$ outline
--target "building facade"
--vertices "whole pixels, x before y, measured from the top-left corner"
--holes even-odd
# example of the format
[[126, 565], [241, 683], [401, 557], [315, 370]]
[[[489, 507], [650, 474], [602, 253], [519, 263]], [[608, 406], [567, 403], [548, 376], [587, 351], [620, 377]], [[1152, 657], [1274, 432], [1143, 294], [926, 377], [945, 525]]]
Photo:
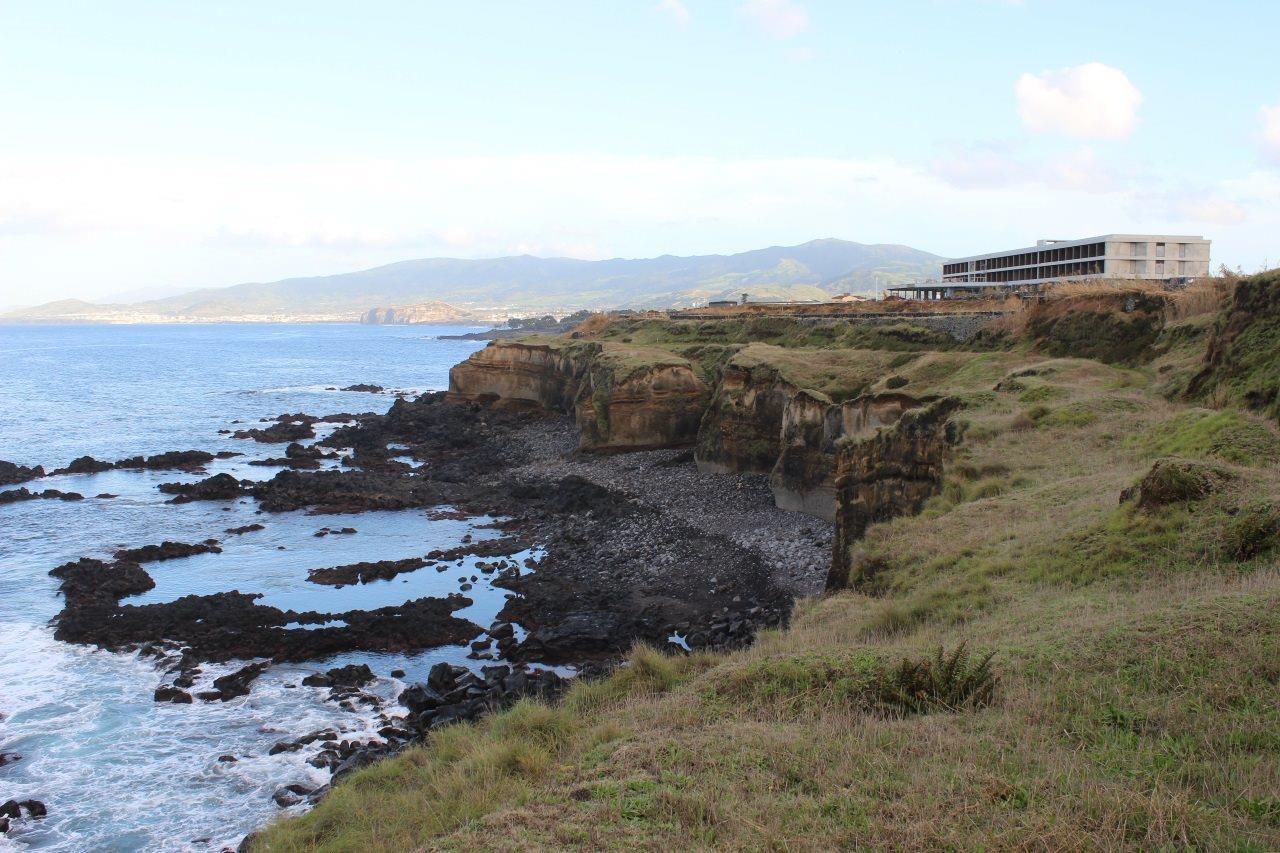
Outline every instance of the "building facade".
[[1188, 279], [1209, 275], [1210, 241], [1200, 236], [1113, 234], [1077, 240], [1040, 240], [1035, 246], [956, 259], [944, 264], [942, 281], [890, 289], [897, 294], [922, 298], [942, 298], [1010, 291], [1035, 291], [1043, 284], [1070, 280], [1093, 279], [1171, 280]]

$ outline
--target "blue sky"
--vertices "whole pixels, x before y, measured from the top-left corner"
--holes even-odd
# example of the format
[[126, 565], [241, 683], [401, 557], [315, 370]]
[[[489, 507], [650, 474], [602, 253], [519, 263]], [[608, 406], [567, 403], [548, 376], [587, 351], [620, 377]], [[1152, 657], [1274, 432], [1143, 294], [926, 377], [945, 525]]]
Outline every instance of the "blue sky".
[[821, 0], [526, 0], [506, 2], [77, 2], [6, 0], [0, 4], [0, 305], [336, 272], [429, 254], [474, 257], [521, 252], [597, 257], [726, 252], [824, 237], [907, 244], [948, 256], [1110, 231], [1202, 233], [1215, 239], [1215, 259], [1250, 269], [1280, 260], [1280, 4], [1029, 0], [903, 0], [894, 3]]

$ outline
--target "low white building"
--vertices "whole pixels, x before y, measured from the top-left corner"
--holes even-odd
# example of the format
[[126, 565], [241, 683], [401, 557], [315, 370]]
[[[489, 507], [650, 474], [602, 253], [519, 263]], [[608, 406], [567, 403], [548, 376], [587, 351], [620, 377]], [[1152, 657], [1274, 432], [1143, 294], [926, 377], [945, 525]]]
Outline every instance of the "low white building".
[[944, 298], [1006, 291], [1035, 291], [1040, 285], [1055, 282], [1090, 279], [1174, 280], [1189, 279], [1209, 275], [1210, 241], [1200, 236], [1111, 234], [1075, 240], [1041, 240], [1034, 246], [955, 259], [944, 264], [942, 281], [888, 289], [892, 293], [919, 298]]

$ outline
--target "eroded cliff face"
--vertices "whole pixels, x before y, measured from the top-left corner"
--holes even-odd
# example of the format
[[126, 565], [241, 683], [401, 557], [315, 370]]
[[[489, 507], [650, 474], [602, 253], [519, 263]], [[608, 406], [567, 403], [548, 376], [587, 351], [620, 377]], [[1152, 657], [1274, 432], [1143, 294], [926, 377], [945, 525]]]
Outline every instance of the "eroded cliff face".
[[590, 371], [581, 386], [575, 404], [577, 423], [580, 429], [580, 447], [585, 450], [614, 451], [686, 446], [694, 443], [702, 417], [710, 396], [709, 389], [688, 364], [662, 364], [636, 369], [624, 374], [606, 365], [600, 365]]
[[1162, 296], [1138, 291], [1083, 295], [1033, 304], [1027, 312], [1025, 333], [1038, 351], [1057, 357], [1088, 358], [1111, 364], [1141, 364], [1151, 359], [1154, 344], [1165, 324], [1166, 301]]
[[502, 408], [538, 408], [574, 415], [580, 430], [580, 449], [592, 451], [613, 451], [684, 446], [693, 444], [711, 392], [687, 360], [665, 353], [600, 343], [575, 343], [564, 346], [523, 341], [493, 343], [450, 370], [449, 399], [480, 402]]
[[918, 512], [926, 500], [942, 490], [945, 459], [960, 438], [960, 427], [950, 417], [961, 405], [955, 397], [946, 397], [919, 408], [904, 412], [893, 428], [881, 430], [869, 438], [843, 441], [837, 446], [835, 475], [836, 525], [832, 564], [827, 583], [828, 590], [849, 586], [852, 567], [851, 546], [863, 537], [871, 524]]
[[1280, 270], [1273, 270], [1236, 281], [1229, 299], [1213, 328], [1203, 368], [1192, 380], [1186, 394], [1187, 399], [1205, 399], [1216, 393], [1280, 421]]
[[795, 393], [785, 407], [781, 425], [780, 452], [771, 473], [770, 482], [778, 507], [786, 510], [804, 512], [832, 521], [836, 521], [836, 449], [840, 440], [860, 440], [872, 436], [881, 428], [895, 424], [906, 411], [920, 407], [933, 399], [892, 392], [862, 395], [845, 403], [835, 403], [820, 393], [803, 390]]
[[500, 341], [493, 343], [451, 368], [448, 397], [452, 400], [481, 402], [503, 408], [540, 408], [572, 414], [582, 381], [590, 367], [592, 359], [600, 350], [600, 344], [585, 344], [572, 347], [559, 347], [548, 344]]
[[782, 424], [787, 405], [798, 389], [768, 369], [760, 367], [747, 368], [730, 362], [721, 371], [720, 380], [701, 423], [697, 440], [696, 459], [700, 469], [717, 472], [770, 472], [780, 453]]
[[950, 417], [961, 405], [956, 398], [919, 397], [899, 392], [867, 393], [838, 404], [823, 393], [795, 387], [768, 364], [726, 364], [712, 390], [687, 360], [660, 349], [582, 342], [564, 344], [518, 341], [493, 343], [451, 370], [450, 398], [508, 407], [533, 407], [573, 414], [580, 431], [580, 449], [601, 452], [648, 449], [696, 444], [696, 461], [704, 471], [769, 472], [777, 506], [833, 520], [836, 526], [829, 589], [849, 584], [852, 547], [872, 524], [919, 511], [925, 501], [942, 490], [944, 463], [961, 430]]

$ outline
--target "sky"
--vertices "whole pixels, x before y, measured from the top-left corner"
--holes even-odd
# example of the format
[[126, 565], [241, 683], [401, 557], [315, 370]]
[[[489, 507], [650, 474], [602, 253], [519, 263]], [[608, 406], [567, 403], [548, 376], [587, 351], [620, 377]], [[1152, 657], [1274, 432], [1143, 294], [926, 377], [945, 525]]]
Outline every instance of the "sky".
[[421, 256], [484, 257], [523, 253], [598, 258], [734, 252], [825, 237], [902, 244], [950, 257], [1111, 232], [1202, 234], [1213, 239], [1213, 261], [1251, 271], [1280, 261], [1280, 4], [1258, 0], [1126, 2], [1083, 0], [435, 0], [151, 0], [0, 0], [0, 307], [69, 298], [129, 299], [210, 286], [348, 271]]

